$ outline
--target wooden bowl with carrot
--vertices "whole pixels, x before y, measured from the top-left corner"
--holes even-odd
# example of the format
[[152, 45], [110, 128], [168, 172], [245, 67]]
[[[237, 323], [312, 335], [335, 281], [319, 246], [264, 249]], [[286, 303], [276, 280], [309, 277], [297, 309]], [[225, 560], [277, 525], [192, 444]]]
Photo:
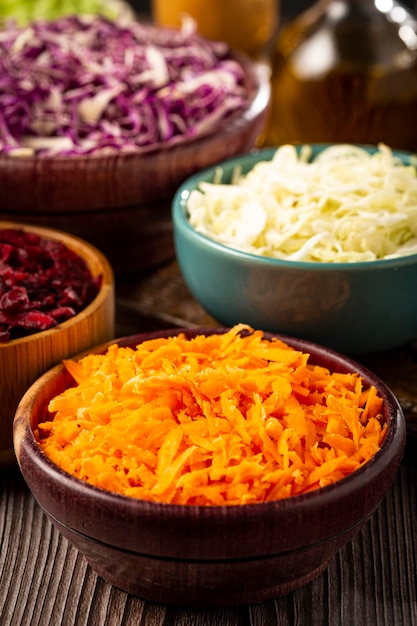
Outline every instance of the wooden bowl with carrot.
[[43, 373], [66, 358], [114, 337], [115, 300], [113, 271], [106, 257], [96, 248], [82, 239], [58, 230], [13, 222], [0, 222], [0, 406], [0, 468], [15, 463], [12, 433], [13, 418], [19, 402], [26, 391]]
[[381, 380], [360, 364], [331, 350], [304, 340], [264, 333], [242, 324], [231, 328], [168, 330], [127, 337], [105, 344], [56, 366], [36, 381], [21, 400], [14, 419], [14, 444], [21, 471], [32, 493], [54, 525], [85, 556], [93, 569], [117, 588], [151, 601], [186, 606], [211, 607], [253, 603], [289, 593], [320, 575], [337, 552], [357, 534], [379, 505], [396, 476], [405, 445], [404, 417], [395, 396]]

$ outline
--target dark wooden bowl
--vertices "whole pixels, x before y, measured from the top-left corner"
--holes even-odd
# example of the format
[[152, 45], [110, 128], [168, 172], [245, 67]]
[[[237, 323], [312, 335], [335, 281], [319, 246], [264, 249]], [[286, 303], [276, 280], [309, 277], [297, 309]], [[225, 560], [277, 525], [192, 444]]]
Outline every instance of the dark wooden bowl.
[[176, 189], [188, 176], [225, 158], [244, 153], [253, 148], [264, 127], [270, 98], [269, 75], [264, 65], [255, 63], [243, 56], [235, 54], [245, 71], [248, 99], [246, 107], [223, 122], [215, 131], [175, 144], [162, 144], [146, 148], [134, 153], [62, 157], [20, 157], [0, 156], [0, 219], [50, 226], [72, 233], [92, 243], [106, 255], [116, 273], [132, 272], [154, 266], [174, 256], [171, 220], [171, 200]]
[[[387, 436], [380, 450], [365, 466], [339, 482], [308, 494], [273, 502], [236, 506], [184, 506], [147, 502], [110, 493], [91, 486], [59, 470], [41, 451], [32, 434], [49, 400], [70, 385], [69, 377], [59, 365], [40, 378], [25, 395], [18, 408], [14, 424], [15, 450], [24, 478], [42, 508], [62, 534], [84, 554], [92, 567], [106, 580], [127, 592], [155, 602], [188, 606], [223, 606], [257, 602], [285, 594], [307, 583], [323, 571], [336, 552], [353, 538], [379, 505], [393, 481], [401, 460], [405, 443], [404, 417], [396, 399], [383, 382], [361, 365], [329, 350], [305, 341], [283, 337], [291, 346], [311, 354], [311, 361], [341, 372], [358, 371], [367, 384], [374, 384], [385, 401], [384, 415], [388, 426]], [[133, 346], [146, 339], [180, 332], [175, 330], [128, 337], [118, 341], [119, 345]], [[189, 337], [199, 333], [225, 332], [221, 329], [189, 329], [184, 331]]]

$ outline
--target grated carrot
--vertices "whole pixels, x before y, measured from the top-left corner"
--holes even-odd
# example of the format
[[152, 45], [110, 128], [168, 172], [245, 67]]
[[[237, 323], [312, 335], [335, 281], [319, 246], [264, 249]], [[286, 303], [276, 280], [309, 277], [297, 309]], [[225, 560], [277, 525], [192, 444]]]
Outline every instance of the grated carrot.
[[134, 348], [111, 345], [105, 354], [89, 354], [79, 361], [68, 360], [64, 362], [76, 384], [50, 400], [48, 419], [39, 424], [35, 434], [42, 449], [51, 460], [65, 471], [98, 487], [135, 498], [189, 505], [233, 505], [268, 501], [302, 494], [330, 484], [352, 473], [374, 456], [383, 442], [387, 427], [382, 414], [383, 402], [374, 387], [366, 388], [358, 373], [337, 373], [309, 362], [309, 354], [298, 351], [278, 339], [267, 340], [262, 333], [241, 323], [223, 334], [201, 335], [188, 339], [184, 334], [145, 341]]

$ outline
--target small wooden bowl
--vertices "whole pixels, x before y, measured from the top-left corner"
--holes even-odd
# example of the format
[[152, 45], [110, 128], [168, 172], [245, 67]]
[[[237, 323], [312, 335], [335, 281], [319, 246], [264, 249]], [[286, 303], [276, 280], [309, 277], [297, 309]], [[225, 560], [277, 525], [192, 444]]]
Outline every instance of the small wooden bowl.
[[[395, 397], [382, 381], [361, 365], [325, 348], [309, 342], [283, 336], [284, 340], [298, 350], [310, 353], [311, 362], [339, 372], [359, 372], [367, 385], [374, 384], [384, 400], [384, 417], [388, 426], [387, 434], [381, 448], [369, 462], [339, 482], [306, 494], [267, 503], [230, 506], [202, 506], [165, 504], [130, 498], [99, 489], [64, 472], [47, 458], [36, 441], [33, 433], [51, 399], [70, 385], [72, 379], [63, 366], [57, 366], [41, 377], [26, 393], [17, 410], [14, 423], [14, 441], [17, 458], [24, 477], [35, 498], [57, 528], [87, 559], [93, 568], [106, 580], [125, 591], [155, 602], [188, 606], [222, 606], [253, 603], [286, 594], [309, 582], [323, 571], [339, 549], [352, 539], [377, 508], [393, 481], [399, 467], [405, 444], [404, 416]], [[143, 340], [184, 332], [188, 336], [225, 331], [211, 328], [161, 331], [119, 339], [118, 344], [134, 347]], [[107, 346], [100, 346], [93, 352], [104, 352]]]
[[63, 359], [104, 341], [109, 341], [114, 335], [115, 300], [113, 271], [108, 261], [102, 253], [90, 244], [78, 238], [57, 230], [12, 222], [0, 222], [0, 229], [9, 228], [16, 228], [35, 233], [45, 238], [58, 240], [85, 260], [93, 276], [102, 275], [102, 286], [94, 301], [72, 318], [53, 328], [5, 343], [0, 343], [0, 407], [0, 467], [10, 465], [14, 459], [12, 428], [13, 419], [18, 403], [28, 388], [40, 375]]
[[250, 151], [255, 145], [263, 130], [270, 100], [269, 73], [263, 64], [256, 63], [241, 55], [234, 54], [244, 68], [248, 98], [245, 108], [223, 121], [217, 129], [206, 134], [174, 144], [167, 143], [148, 147], [134, 153], [118, 153], [70, 157], [12, 157], [0, 154], [0, 219], [50, 226], [72, 233], [92, 243], [106, 255], [116, 273], [134, 272], [150, 268], [174, 257], [171, 214], [171, 200], [178, 186], [188, 177], [194, 173], [227, 158]]

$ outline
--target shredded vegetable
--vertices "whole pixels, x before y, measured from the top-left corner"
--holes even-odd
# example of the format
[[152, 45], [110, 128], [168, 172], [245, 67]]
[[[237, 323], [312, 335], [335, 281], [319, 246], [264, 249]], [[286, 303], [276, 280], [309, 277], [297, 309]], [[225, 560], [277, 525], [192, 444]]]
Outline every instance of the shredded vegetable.
[[73, 14], [91, 14], [89, 15], [101, 14], [111, 19], [134, 19], [134, 12], [128, 2], [123, 0], [10, 0], [1, 0], [0, 7], [0, 22], [7, 18], [12, 19], [21, 25], [26, 24], [33, 20], [41, 18], [51, 20], [64, 15]]
[[13, 228], [0, 228], [0, 344], [51, 328], [72, 318], [90, 304], [98, 294], [102, 281], [102, 275], [93, 276], [86, 260], [59, 240], [50, 239], [29, 231]]
[[278, 148], [270, 161], [260, 161], [246, 174], [236, 173], [230, 184], [223, 184], [221, 170], [213, 183], [203, 182], [198, 189], [192, 191], [187, 202], [190, 224], [199, 232], [227, 246], [252, 254], [287, 260], [309, 262], [355, 262], [385, 259], [417, 253], [417, 187], [416, 162], [408, 165], [401, 162], [388, 146], [382, 145], [372, 154], [361, 147], [350, 145], [336, 145], [324, 149], [313, 161], [309, 160], [311, 149], [304, 145], [299, 152], [290, 144]]
[[107, 151], [133, 151], [156, 144], [177, 142], [209, 132], [225, 119], [245, 106], [247, 98], [242, 65], [232, 58], [226, 44], [202, 39], [189, 27], [179, 31], [154, 26], [137, 21], [121, 22], [109, 20], [102, 16], [78, 16], [72, 15], [50, 21], [36, 20], [23, 28], [9, 22], [7, 28], [0, 30], [0, 152], [15, 156], [74, 155]]
[[351, 474], [375, 455], [384, 440], [387, 427], [383, 417], [383, 401], [374, 386], [368, 387], [357, 373], [337, 373], [309, 362], [309, 354], [297, 351], [279, 339], [266, 339], [262, 332], [241, 324], [222, 334], [198, 334], [194, 339], [179, 335], [146, 340], [135, 348], [111, 345], [105, 354], [91, 354], [78, 361], [69, 360], [64, 363], [76, 383], [50, 400], [48, 412], [35, 433], [43, 452], [63, 470], [97, 487], [127, 496], [146, 500], [191, 505], [238, 505], [275, 500], [306, 493], [333, 483]]

